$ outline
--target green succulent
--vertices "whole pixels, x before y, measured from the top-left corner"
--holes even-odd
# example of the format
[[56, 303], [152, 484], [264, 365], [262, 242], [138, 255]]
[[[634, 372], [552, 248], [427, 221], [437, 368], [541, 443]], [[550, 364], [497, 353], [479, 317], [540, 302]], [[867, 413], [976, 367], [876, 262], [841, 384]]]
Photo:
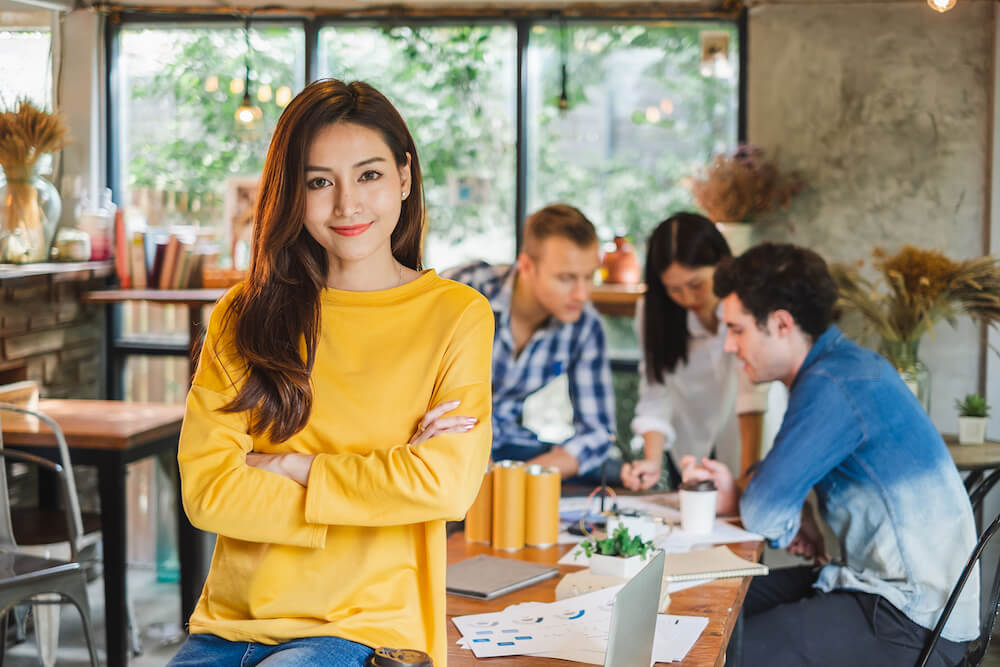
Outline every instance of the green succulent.
[[985, 418], [989, 416], [990, 408], [986, 401], [986, 398], [976, 392], [971, 394], [967, 394], [963, 400], [956, 399], [956, 407], [961, 417], [978, 417]]
[[644, 560], [653, 545], [653, 541], [643, 541], [640, 536], [630, 536], [627, 528], [623, 525], [619, 525], [611, 536], [600, 540], [588, 539], [581, 543], [581, 547], [588, 558], [595, 554], [611, 556], [628, 557], [639, 555]]

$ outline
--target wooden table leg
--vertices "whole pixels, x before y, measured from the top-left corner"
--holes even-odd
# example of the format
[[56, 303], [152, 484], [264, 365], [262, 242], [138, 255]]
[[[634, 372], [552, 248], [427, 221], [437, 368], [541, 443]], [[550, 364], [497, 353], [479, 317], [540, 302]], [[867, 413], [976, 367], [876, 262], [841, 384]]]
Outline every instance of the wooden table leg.
[[104, 583], [107, 661], [108, 667], [126, 667], [128, 658], [126, 598], [127, 592], [126, 542], [125, 537], [126, 521], [125, 464], [120, 460], [102, 462], [98, 467], [99, 494], [101, 507], [104, 570], [103, 575]]

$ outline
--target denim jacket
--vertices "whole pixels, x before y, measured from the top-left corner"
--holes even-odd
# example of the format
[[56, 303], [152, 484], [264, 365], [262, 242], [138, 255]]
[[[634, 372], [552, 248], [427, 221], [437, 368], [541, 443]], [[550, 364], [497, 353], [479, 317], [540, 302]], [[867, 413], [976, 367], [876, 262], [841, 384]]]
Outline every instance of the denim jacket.
[[[746, 527], [769, 538], [775, 547], [786, 547], [798, 532], [802, 507], [809, 491], [815, 488], [820, 513], [840, 542], [842, 562], [824, 566], [814, 586], [823, 592], [846, 588], [882, 596], [920, 626], [932, 629], [977, 540], [970, 503], [956, 468], [936, 427], [897, 373], [883, 358], [851, 342], [833, 325], [814, 342], [791, 387], [787, 411], [773, 447], [760, 465], [740, 502], [741, 516]], [[969, 641], [979, 636], [979, 570], [969, 579], [942, 635], [952, 641]]]

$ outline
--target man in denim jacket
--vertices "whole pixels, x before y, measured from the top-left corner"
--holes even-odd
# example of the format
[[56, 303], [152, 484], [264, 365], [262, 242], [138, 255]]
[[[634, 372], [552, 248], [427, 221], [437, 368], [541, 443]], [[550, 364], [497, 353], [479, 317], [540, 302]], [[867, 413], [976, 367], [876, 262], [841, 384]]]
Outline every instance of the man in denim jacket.
[[[972, 511], [961, 480], [938, 431], [894, 369], [881, 357], [849, 341], [831, 321], [837, 291], [823, 259], [808, 249], [769, 242], [717, 267], [713, 289], [722, 300], [723, 318], [728, 330], [725, 351], [739, 356], [754, 383], [780, 379], [790, 390], [787, 412], [773, 446], [742, 494], [723, 463], [687, 458], [682, 462], [685, 478], [714, 478], [719, 489], [719, 513], [738, 513], [746, 527], [794, 553], [827, 562], [823, 539], [804, 500], [815, 489], [820, 514], [840, 542], [841, 560], [821, 566], [779, 570], [752, 582], [745, 605], [744, 656], [748, 667], [816, 665], [913, 665], [977, 540]], [[952, 665], [961, 661], [967, 642], [979, 636], [979, 572], [969, 580], [929, 664]]]

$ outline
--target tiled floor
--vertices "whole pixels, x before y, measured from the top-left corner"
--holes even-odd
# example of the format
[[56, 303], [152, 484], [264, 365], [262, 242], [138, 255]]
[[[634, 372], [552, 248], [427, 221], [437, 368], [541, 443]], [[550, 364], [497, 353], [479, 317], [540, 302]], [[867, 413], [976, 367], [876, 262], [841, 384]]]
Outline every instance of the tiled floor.
[[[165, 626], [175, 624], [179, 618], [179, 592], [176, 584], [157, 583], [151, 571], [132, 569], [129, 581], [134, 598], [137, 618], [143, 634], [143, 654], [133, 659], [130, 667], [163, 667], [178, 649], [179, 643], [164, 643], [156, 637]], [[57, 667], [83, 667], [89, 664], [81, 627], [77, 614], [71, 607], [63, 606], [62, 623]], [[9, 649], [5, 664], [14, 667], [38, 667], [37, 650], [32, 636], [27, 642]], [[103, 661], [104, 634], [103, 613], [103, 590], [100, 579], [90, 585], [91, 606], [95, 611], [95, 629], [100, 653]], [[991, 645], [991, 650], [982, 667], [1000, 667], [1000, 631]]]

